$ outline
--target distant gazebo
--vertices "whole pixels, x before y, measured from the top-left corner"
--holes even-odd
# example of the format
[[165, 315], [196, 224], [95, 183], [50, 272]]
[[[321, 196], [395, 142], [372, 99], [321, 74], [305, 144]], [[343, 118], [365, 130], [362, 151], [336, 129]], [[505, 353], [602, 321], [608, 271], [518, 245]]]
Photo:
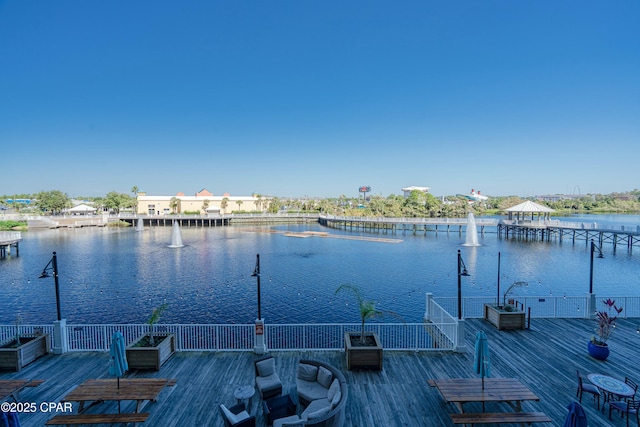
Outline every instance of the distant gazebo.
[[525, 220], [530, 214], [530, 219], [533, 220], [536, 213], [539, 221], [542, 215], [543, 220], [550, 220], [550, 215], [554, 210], [546, 206], [541, 205], [531, 201], [527, 200], [527, 201], [506, 209], [508, 213], [510, 221], [514, 219], [514, 212], [515, 214], [515, 219], [519, 221], [520, 219]]

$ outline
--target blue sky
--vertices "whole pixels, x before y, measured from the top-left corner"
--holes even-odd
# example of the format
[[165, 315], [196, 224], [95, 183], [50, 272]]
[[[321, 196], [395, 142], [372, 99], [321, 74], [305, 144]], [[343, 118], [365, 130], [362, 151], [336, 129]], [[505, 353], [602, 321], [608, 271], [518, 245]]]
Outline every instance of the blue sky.
[[151, 194], [194, 193], [205, 187], [215, 194], [245, 195], [253, 192], [278, 196], [356, 196], [359, 185], [371, 185], [373, 194], [398, 194], [405, 185], [429, 186], [434, 195], [463, 193], [475, 188], [488, 195], [530, 195], [554, 193], [606, 193], [640, 188], [637, 163], [640, 158], [640, 2], [635, 0], [599, 1], [384, 1], [102, 0], [0, 0], [0, 195], [58, 189], [72, 196], [101, 196], [110, 191], [129, 192], [134, 185]]

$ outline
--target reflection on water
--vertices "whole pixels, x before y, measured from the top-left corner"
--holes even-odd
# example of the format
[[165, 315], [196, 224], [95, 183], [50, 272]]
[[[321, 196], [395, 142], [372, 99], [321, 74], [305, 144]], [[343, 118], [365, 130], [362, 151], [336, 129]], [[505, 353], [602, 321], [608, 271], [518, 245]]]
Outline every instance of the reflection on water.
[[[53, 279], [36, 279], [55, 250], [58, 255], [62, 315], [71, 323], [143, 323], [154, 308], [166, 301], [169, 307], [160, 321], [170, 323], [251, 323], [257, 316], [256, 278], [252, 277], [257, 252], [261, 258], [262, 312], [268, 323], [359, 322], [354, 302], [348, 295], [334, 296], [335, 289], [345, 282], [365, 288], [366, 296], [379, 302], [380, 309], [395, 311], [407, 322], [419, 321], [424, 311], [424, 293], [431, 292], [436, 296], [455, 296], [457, 291], [457, 249], [461, 251], [470, 276], [462, 278], [463, 296], [495, 296], [497, 289], [497, 253], [501, 253], [500, 284], [505, 289], [514, 281], [528, 281], [530, 286], [516, 290], [514, 295], [584, 295], [588, 292], [589, 270], [589, 249], [587, 243], [523, 241], [499, 239], [494, 232], [479, 235], [480, 246], [466, 247], [464, 234], [442, 232], [415, 236], [410, 233], [383, 234], [379, 237], [403, 240], [399, 244], [320, 237], [295, 238], [279, 234], [256, 232], [243, 227], [181, 228], [182, 239], [189, 244], [178, 250], [166, 248], [172, 233], [171, 227], [152, 227], [141, 233], [132, 229], [99, 229], [43, 230], [24, 232], [19, 255], [0, 261], [0, 324], [12, 324], [19, 313], [25, 324], [55, 321], [55, 295]], [[628, 254], [625, 248], [614, 253], [612, 245], [604, 243], [604, 259], [594, 260], [594, 292], [616, 296], [639, 294], [640, 253]], [[312, 225], [278, 226], [279, 230], [342, 232]]]

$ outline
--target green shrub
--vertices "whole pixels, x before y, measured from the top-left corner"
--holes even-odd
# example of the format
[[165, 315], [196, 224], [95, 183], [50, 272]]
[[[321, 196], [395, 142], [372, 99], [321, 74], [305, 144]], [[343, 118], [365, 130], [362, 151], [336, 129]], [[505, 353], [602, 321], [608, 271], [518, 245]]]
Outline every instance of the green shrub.
[[0, 221], [0, 230], [11, 230], [15, 228], [25, 228], [26, 230], [27, 225], [27, 221], [21, 221], [8, 220], [4, 221]]
[[131, 226], [131, 224], [127, 222], [122, 220], [117, 220], [119, 221], [109, 222], [107, 225], [110, 227], [127, 227]]

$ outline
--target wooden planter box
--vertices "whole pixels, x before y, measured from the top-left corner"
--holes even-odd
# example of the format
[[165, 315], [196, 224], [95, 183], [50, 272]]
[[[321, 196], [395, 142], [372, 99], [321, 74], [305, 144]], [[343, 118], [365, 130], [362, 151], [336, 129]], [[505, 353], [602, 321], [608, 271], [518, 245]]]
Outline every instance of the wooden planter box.
[[163, 364], [175, 353], [175, 334], [169, 333], [154, 333], [153, 335], [156, 342], [156, 347], [135, 347], [136, 343], [149, 335], [148, 333], [142, 337], [135, 343], [126, 348], [126, 352], [127, 362], [130, 369], [153, 369], [158, 371]]
[[500, 306], [485, 304], [484, 307], [484, 319], [493, 325], [499, 330], [521, 330], [525, 329], [525, 312], [520, 310], [514, 311], [503, 311]]
[[[49, 338], [49, 334], [27, 334], [20, 336], [20, 346], [14, 348], [0, 347], [0, 369], [10, 369], [19, 372], [22, 368], [50, 351]], [[15, 340], [12, 340], [4, 344], [8, 345]]]
[[[377, 334], [373, 332], [366, 332], [365, 336], [368, 340], [372, 341], [372, 345], [368, 345], [364, 346], [359, 344], [361, 332], [345, 332], [344, 338], [345, 342], [345, 349], [347, 368], [349, 371], [353, 368], [365, 368], [369, 369], [382, 370], [383, 366], [383, 349]], [[352, 342], [352, 337], [355, 337], [355, 342]]]

